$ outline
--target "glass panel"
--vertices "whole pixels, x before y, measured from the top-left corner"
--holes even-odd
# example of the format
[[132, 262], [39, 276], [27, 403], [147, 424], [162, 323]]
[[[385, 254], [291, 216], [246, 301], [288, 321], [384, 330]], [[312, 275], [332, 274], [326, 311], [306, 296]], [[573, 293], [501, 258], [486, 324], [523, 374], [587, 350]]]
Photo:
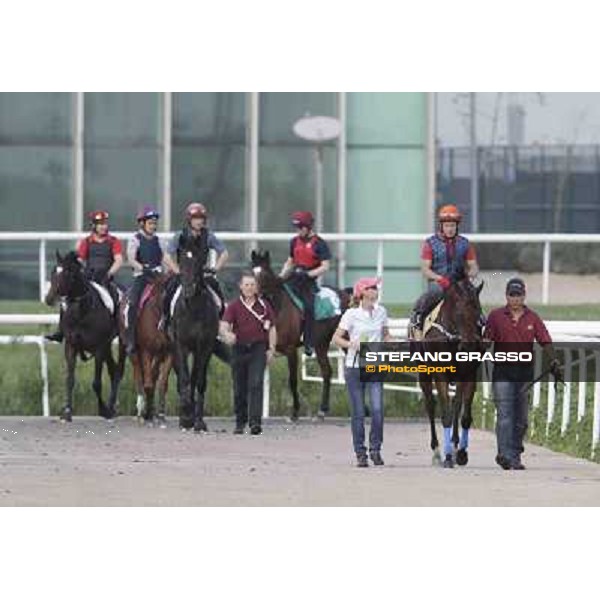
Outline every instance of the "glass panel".
[[242, 93], [175, 93], [173, 97], [172, 214], [173, 227], [179, 227], [182, 223], [185, 206], [194, 200], [206, 204], [210, 217], [210, 227], [215, 230], [244, 230], [246, 221], [245, 198], [245, 141], [246, 137], [245, 110], [246, 95]]
[[16, 144], [31, 145], [70, 145], [72, 137], [72, 128], [71, 109], [72, 99], [70, 93], [0, 93], [0, 145]]
[[157, 93], [85, 93], [85, 144], [96, 146], [108, 145], [113, 146], [156, 146], [159, 142], [161, 128], [160, 124], [161, 114], [161, 94]]
[[337, 116], [337, 93], [260, 93], [260, 139], [262, 144], [296, 144], [301, 145], [305, 143], [297, 138], [293, 132], [293, 126], [296, 121], [307, 114], [318, 116]]

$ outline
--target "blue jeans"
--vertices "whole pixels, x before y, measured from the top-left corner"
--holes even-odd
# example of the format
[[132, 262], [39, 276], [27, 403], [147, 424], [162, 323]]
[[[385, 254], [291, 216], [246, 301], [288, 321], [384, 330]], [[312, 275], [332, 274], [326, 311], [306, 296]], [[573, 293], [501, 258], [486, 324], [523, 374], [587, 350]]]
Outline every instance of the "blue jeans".
[[346, 367], [345, 375], [349, 398], [351, 413], [351, 424], [354, 450], [357, 455], [366, 455], [367, 451], [365, 444], [365, 413], [364, 406], [365, 390], [369, 392], [371, 411], [371, 426], [369, 438], [370, 452], [379, 452], [382, 446], [384, 417], [383, 404], [383, 382], [364, 383], [360, 382], [360, 369]]
[[513, 462], [518, 462], [521, 455], [524, 451], [523, 442], [528, 426], [528, 393], [524, 391], [530, 382], [516, 382], [505, 380], [493, 381], [493, 395], [497, 411], [496, 431], [498, 450], [498, 454]]

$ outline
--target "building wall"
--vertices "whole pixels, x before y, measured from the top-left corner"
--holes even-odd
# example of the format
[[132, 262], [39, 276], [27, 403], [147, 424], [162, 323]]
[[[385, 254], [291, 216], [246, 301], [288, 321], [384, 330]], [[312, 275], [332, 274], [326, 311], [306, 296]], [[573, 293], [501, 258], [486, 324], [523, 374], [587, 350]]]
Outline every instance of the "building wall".
[[[427, 198], [426, 136], [426, 95], [421, 93], [347, 93], [347, 230], [351, 232], [410, 232], [426, 230]], [[81, 229], [86, 223], [75, 223], [74, 199], [75, 93], [0, 93], [0, 231], [37, 231]], [[247, 231], [249, 227], [249, 107], [247, 93], [172, 93], [171, 190], [171, 228], [181, 226], [183, 208], [189, 201], [202, 201], [209, 207], [211, 227], [221, 231]], [[88, 93], [84, 94], [83, 146], [83, 213], [103, 207], [110, 212], [113, 230], [134, 230], [136, 208], [147, 203], [162, 204], [164, 141], [163, 137], [164, 95], [160, 93]], [[310, 145], [293, 135], [293, 122], [307, 114], [338, 116], [340, 94], [333, 92], [261, 93], [259, 95], [259, 203], [258, 226], [260, 231], [291, 231], [288, 218], [294, 209], [314, 210], [314, 166]], [[37, 297], [37, 244], [0, 244], [0, 297]], [[418, 261], [418, 247], [389, 246], [385, 249], [387, 291], [392, 298], [409, 301], [420, 291], [420, 279], [414, 268]], [[338, 175], [339, 147], [334, 141], [324, 149], [324, 231], [337, 231]], [[376, 247], [349, 247], [347, 284], [361, 274], [374, 272]], [[231, 244], [232, 261], [240, 267], [247, 259], [246, 244]], [[285, 261], [288, 245], [268, 244], [277, 265]], [[55, 248], [65, 250], [73, 244], [49, 244], [49, 256]], [[335, 267], [327, 280], [335, 284]]]

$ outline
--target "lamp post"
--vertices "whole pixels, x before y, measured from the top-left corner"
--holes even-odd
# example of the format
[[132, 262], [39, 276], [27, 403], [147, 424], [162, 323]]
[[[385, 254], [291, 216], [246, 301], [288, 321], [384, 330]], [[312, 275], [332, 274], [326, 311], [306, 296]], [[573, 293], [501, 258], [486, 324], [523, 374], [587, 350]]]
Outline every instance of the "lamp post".
[[296, 136], [313, 144], [313, 149], [315, 177], [315, 218], [317, 231], [322, 231], [324, 222], [324, 169], [323, 165], [324, 143], [335, 140], [341, 135], [341, 123], [337, 118], [322, 116], [313, 116], [307, 115], [294, 123], [293, 130]]

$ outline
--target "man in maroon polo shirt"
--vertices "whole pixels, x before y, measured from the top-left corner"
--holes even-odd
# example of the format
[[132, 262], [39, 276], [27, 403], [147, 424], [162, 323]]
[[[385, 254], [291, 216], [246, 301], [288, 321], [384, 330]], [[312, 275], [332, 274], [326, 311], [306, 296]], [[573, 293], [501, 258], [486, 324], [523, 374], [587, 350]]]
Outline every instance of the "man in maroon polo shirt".
[[[524, 452], [523, 440], [528, 427], [528, 396], [527, 389], [533, 379], [533, 363], [495, 363], [493, 373], [493, 394], [497, 412], [496, 434], [498, 447], [497, 464], [505, 470], [524, 470], [520, 455]], [[508, 281], [506, 289], [506, 306], [492, 311], [488, 317], [485, 333], [486, 340], [495, 342], [494, 351], [533, 352], [533, 344], [536, 340], [543, 348], [545, 356], [550, 360], [551, 372], [556, 373], [560, 367], [555, 357], [551, 338], [541, 318], [525, 305], [526, 287], [522, 279], [514, 278]]]
[[266, 365], [271, 362], [275, 352], [276, 343], [275, 314], [269, 303], [258, 295], [258, 288], [254, 274], [244, 273], [240, 282], [240, 297], [228, 305], [220, 325], [220, 332], [224, 342], [233, 346], [232, 369], [236, 423], [234, 434], [243, 434], [247, 423], [249, 423], [251, 435], [260, 435], [262, 430], [263, 394], [264, 373]]

